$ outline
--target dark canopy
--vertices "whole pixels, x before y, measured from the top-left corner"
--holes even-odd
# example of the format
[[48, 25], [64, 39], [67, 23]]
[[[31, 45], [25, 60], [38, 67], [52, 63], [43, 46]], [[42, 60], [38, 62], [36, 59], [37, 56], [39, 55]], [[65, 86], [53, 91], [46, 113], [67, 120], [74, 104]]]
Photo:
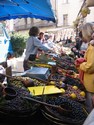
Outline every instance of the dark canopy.
[[55, 18], [52, 8], [50, 1], [51, 0], [0, 0], [0, 20], [16, 19], [17, 18], [27, 18], [27, 17], [40, 19], [45, 20], [51, 21], [55, 22]]

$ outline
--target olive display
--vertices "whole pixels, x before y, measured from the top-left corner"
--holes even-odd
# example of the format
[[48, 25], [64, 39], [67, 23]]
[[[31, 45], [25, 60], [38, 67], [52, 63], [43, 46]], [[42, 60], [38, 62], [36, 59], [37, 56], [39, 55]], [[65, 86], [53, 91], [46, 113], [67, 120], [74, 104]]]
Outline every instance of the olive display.
[[[14, 75], [13, 79], [8, 79], [8, 82], [13, 85], [15, 84], [17, 86], [22, 87], [26, 87], [39, 86], [43, 86], [45, 83], [36, 79], [28, 77], [17, 76], [15, 77]], [[19, 82], [18, 83], [18, 81], [19, 81]]]
[[67, 99], [69, 98], [59, 96], [59, 97], [48, 98], [47, 103], [49, 103], [53, 105], [58, 105], [65, 109], [70, 110], [70, 112], [65, 112], [58, 110], [55, 108], [51, 108], [47, 107], [49, 110], [50, 108], [49, 113], [52, 112], [50, 113], [54, 115], [53, 116], [60, 119], [61, 120], [68, 122], [68, 120], [71, 125], [71, 121], [73, 123], [78, 122], [79, 124], [79, 121], [82, 121], [82, 124], [86, 118], [88, 114], [88, 113], [84, 107], [83, 106], [83, 105], [78, 102], [74, 101], [75, 100]]
[[20, 117], [21, 116], [25, 116], [23, 115], [27, 116], [31, 114], [36, 111], [39, 106], [40, 105], [33, 102], [32, 103], [25, 99], [24, 97], [32, 97], [32, 96], [29, 91], [20, 80], [16, 79], [15, 80], [10, 78], [9, 80], [8, 78], [8, 86], [13, 87], [13, 88], [16, 92], [17, 93], [16, 97], [10, 100], [11, 99], [7, 99], [3, 96], [0, 97], [0, 111], [3, 111], [1, 112], [10, 116]]
[[77, 86], [75, 86], [67, 85], [67, 88], [65, 92], [62, 96], [64, 96], [71, 99], [81, 102], [85, 102], [86, 101], [85, 92], [80, 90]]
[[78, 73], [77, 67], [76, 69], [74, 62], [74, 59], [70, 57], [67, 55], [66, 55], [62, 57], [56, 57], [57, 66], [62, 68], [66, 70], [72, 70], [76, 73]]
[[65, 80], [65, 76], [63, 74], [61, 75], [60, 75], [57, 73], [55, 74], [54, 74], [50, 76], [50, 80], [57, 82], [63, 81], [62, 82]]
[[79, 87], [79, 89], [84, 90], [85, 92], [85, 87], [84, 86], [81, 82], [80, 79], [71, 77], [70, 76], [66, 76], [66, 77], [63, 82], [67, 84], [75, 86], [73, 85], [75, 85]]

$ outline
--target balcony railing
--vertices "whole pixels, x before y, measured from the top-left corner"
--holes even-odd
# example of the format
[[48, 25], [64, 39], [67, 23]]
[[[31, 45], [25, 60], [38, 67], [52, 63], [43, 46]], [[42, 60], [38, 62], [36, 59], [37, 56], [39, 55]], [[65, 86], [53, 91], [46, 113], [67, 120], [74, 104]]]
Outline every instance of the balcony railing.
[[[14, 26], [15, 31], [26, 30], [30, 29], [30, 27], [32, 27], [32, 24], [25, 24], [21, 25], [20, 26], [18, 25]], [[54, 26], [55, 24], [56, 23], [50, 22], [43, 22], [45, 23], [41, 22], [37, 22], [33, 24], [35, 26], [41, 27]]]

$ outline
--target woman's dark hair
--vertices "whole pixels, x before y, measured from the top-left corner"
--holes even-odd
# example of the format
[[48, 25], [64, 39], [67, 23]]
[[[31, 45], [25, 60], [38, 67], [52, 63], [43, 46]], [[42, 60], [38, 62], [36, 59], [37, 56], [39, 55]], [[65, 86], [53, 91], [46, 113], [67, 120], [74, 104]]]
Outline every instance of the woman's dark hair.
[[40, 32], [39, 35], [44, 35], [44, 33], [42, 32]]
[[39, 28], [35, 26], [34, 26], [30, 28], [29, 32], [29, 36], [37, 36], [39, 33]]

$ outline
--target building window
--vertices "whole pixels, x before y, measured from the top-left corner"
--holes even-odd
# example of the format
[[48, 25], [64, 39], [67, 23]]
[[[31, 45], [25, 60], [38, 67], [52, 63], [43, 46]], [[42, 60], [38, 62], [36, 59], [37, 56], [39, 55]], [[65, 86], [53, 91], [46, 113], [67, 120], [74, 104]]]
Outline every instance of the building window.
[[70, 1], [67, 0], [63, 0], [63, 4], [66, 4]]
[[68, 25], [68, 14], [64, 14], [63, 17], [63, 25], [66, 26]]

